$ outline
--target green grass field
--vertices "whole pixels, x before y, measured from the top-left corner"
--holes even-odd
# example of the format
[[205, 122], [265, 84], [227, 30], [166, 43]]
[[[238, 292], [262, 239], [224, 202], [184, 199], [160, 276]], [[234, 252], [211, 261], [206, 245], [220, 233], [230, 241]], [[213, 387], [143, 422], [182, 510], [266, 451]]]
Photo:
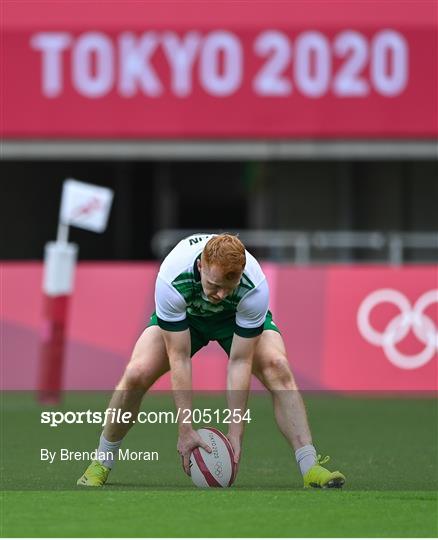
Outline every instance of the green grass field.
[[[438, 420], [437, 401], [431, 398], [369, 397], [361, 396], [307, 395], [305, 399], [317, 449], [332, 456], [331, 467], [340, 469], [346, 474], [348, 483], [343, 490], [303, 490], [293, 454], [275, 426], [269, 396], [252, 395], [249, 403], [252, 420], [246, 430], [243, 454], [238, 478], [233, 488], [225, 490], [195, 488], [181, 470], [176, 448], [176, 427], [171, 425], [136, 425], [129, 434], [123, 447], [135, 450], [159, 451], [158, 462], [122, 462], [111, 472], [109, 485], [99, 489], [78, 488], [75, 484], [87, 464], [80, 461], [59, 461], [49, 464], [40, 460], [40, 448], [83, 450], [94, 450], [101, 428], [96, 425], [65, 425], [55, 428], [40, 424], [40, 412], [49, 408], [36, 406], [32, 395], [24, 393], [7, 393], [2, 395], [2, 499], [1, 532], [3, 537], [37, 536], [60, 537], [179, 537], [183, 536], [206, 537], [237, 536], [243, 537], [346, 536], [433, 537], [438, 534], [437, 486], [438, 482]], [[67, 395], [61, 409], [77, 411], [105, 409], [108, 396], [103, 394], [74, 393]], [[145, 398], [143, 410], [172, 410], [171, 396], [155, 394]], [[223, 397], [198, 396], [195, 407], [225, 407]]]

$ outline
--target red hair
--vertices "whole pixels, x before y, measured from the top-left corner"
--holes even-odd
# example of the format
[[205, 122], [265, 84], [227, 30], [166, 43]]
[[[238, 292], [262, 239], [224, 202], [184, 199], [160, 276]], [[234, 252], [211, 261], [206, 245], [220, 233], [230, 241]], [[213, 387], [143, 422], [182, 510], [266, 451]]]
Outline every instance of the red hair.
[[231, 280], [237, 279], [242, 273], [246, 263], [245, 247], [237, 236], [225, 233], [212, 237], [206, 244], [202, 253], [202, 260], [207, 266], [216, 265], [224, 271], [226, 279]]

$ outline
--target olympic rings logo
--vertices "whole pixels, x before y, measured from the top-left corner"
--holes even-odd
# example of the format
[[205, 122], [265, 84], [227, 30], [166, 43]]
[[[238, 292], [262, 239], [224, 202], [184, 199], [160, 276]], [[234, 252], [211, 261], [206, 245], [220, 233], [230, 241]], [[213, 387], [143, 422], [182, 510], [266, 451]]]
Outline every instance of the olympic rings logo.
[[221, 477], [222, 475], [223, 469], [222, 462], [218, 461], [220, 462], [216, 462], [214, 472], [217, 477]]
[[[438, 289], [429, 291], [420, 296], [413, 306], [401, 292], [393, 289], [379, 289], [368, 295], [360, 305], [357, 315], [357, 323], [360, 333], [369, 343], [383, 348], [385, 355], [392, 364], [402, 369], [414, 369], [419, 368], [428, 363], [438, 351], [438, 330], [434, 321], [423, 312], [431, 305], [438, 302]], [[370, 323], [370, 315], [373, 309], [381, 303], [393, 303], [401, 312], [391, 320], [382, 332], [377, 331]], [[419, 341], [424, 344], [424, 349], [417, 354], [407, 355], [400, 352], [397, 348], [397, 344], [405, 338], [411, 329]]]

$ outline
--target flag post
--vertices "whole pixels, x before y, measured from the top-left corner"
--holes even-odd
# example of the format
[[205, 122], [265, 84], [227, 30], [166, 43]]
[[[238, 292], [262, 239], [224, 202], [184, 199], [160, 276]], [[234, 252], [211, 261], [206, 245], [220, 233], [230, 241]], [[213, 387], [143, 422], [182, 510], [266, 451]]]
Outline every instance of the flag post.
[[74, 280], [78, 251], [78, 245], [68, 242], [69, 226], [74, 226], [102, 233], [106, 228], [113, 195], [110, 189], [83, 183], [72, 179], [67, 179], [64, 183], [56, 242], [49, 242], [45, 245], [43, 279], [42, 287], [43, 295], [43, 319], [41, 339], [38, 390], [38, 400], [42, 403], [58, 404], [61, 397], [69, 305], [74, 289]]
[[40, 360], [39, 387], [38, 398], [41, 403], [58, 403], [60, 399], [63, 372], [65, 343], [69, 304], [73, 289], [74, 278], [78, 249], [77, 245], [61, 241], [47, 243], [45, 247], [43, 281], [43, 329], [41, 339]]

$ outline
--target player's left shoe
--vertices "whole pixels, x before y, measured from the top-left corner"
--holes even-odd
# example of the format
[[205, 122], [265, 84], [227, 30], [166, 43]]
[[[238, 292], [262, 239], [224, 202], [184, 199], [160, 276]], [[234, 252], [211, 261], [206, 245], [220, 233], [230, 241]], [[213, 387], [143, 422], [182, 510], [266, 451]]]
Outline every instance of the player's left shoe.
[[307, 471], [303, 478], [304, 482], [304, 488], [340, 488], [344, 485], [346, 478], [341, 472], [337, 471], [332, 472], [322, 466], [329, 461], [330, 457], [328, 456], [322, 458], [321, 455], [318, 455], [316, 464]]
[[77, 480], [77, 485], [82, 486], [100, 487], [105, 484], [111, 469], [94, 460], [87, 468], [83, 475]]

